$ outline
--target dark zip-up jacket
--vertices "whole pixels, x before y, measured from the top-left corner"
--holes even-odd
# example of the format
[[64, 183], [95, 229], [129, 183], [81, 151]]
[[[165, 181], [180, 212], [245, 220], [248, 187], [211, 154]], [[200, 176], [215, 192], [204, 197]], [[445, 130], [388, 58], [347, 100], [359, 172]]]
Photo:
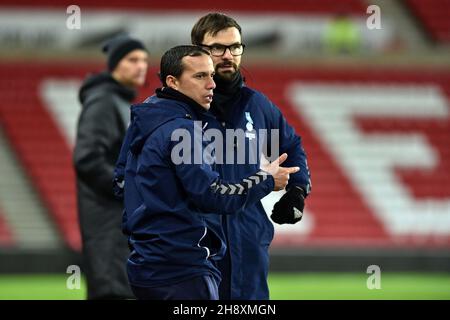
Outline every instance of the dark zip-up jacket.
[[[210, 274], [220, 281], [221, 276], [215, 265], [215, 261], [220, 260], [226, 249], [225, 242], [221, 227], [214, 218], [220, 214], [231, 215], [254, 204], [273, 190], [274, 184], [273, 177], [258, 168], [247, 175], [245, 180], [223, 180], [210, 164], [214, 159], [202, 158], [206, 145], [202, 134], [214, 117], [201, 111], [201, 107], [196, 104], [161, 96], [151, 96], [145, 103], [132, 106], [131, 112], [132, 120], [122, 149], [120, 159], [126, 157], [124, 180], [124, 194], [125, 212], [123, 222], [123, 230], [129, 237], [129, 241], [132, 251], [127, 264], [130, 283], [136, 286], [165, 286], [200, 275]], [[190, 154], [180, 162], [176, 156]]]

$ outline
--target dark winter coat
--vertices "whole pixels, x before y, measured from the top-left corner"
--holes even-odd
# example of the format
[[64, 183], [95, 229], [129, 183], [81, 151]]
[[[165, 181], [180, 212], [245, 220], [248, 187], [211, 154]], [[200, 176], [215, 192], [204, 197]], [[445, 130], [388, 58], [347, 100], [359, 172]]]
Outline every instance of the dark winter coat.
[[135, 95], [135, 91], [125, 87], [112, 78], [109, 73], [102, 73], [88, 77], [80, 89], [79, 98], [83, 108], [79, 118], [76, 143], [73, 157], [77, 180], [77, 194], [79, 218], [83, 244], [83, 253], [84, 263], [82, 271], [87, 276], [88, 294], [88, 299], [115, 298], [121, 298], [132, 297], [126, 276], [125, 265], [129, 252], [125, 236], [121, 232], [120, 226], [123, 209], [122, 203], [113, 196], [112, 183], [115, 162], [118, 156], [124, 135], [129, 122], [129, 106]]

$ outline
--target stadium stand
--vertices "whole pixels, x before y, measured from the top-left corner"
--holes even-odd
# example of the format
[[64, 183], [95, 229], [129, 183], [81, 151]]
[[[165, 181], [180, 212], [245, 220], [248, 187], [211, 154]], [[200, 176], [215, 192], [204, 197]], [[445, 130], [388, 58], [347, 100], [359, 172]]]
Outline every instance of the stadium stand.
[[[301, 13], [316, 14], [320, 15], [325, 14], [338, 13], [344, 11], [349, 14], [360, 15], [365, 14], [366, 6], [363, 0], [343, 0], [339, 1], [327, 0], [290, 0], [280, 1], [276, 3], [269, 1], [257, 2], [250, 0], [233, 0], [226, 2], [213, 4], [200, 0], [185, 1], [183, 0], [176, 0], [168, 2], [152, 1], [147, 1], [143, 0], [126, 2], [115, 0], [106, 1], [104, 0], [91, 1], [85, 0], [80, 0], [75, 4], [82, 8], [98, 9], [105, 8], [115, 10], [125, 10], [129, 11], [133, 10], [186, 11], [230, 11], [245, 13], [262, 13], [266, 12], [280, 14], [286, 13], [293, 14]], [[73, 4], [73, 2], [65, 0], [54, 1], [48, 0], [39, 1], [39, 7], [55, 8], [53, 7], [67, 7]], [[19, 1], [4, 0], [1, 5], [16, 7], [35, 7], [36, 3], [30, 0]]]
[[[412, 84], [420, 88], [432, 84], [442, 89], [448, 98], [450, 78], [449, 72], [434, 72], [382, 70], [374, 71], [359, 70], [350, 72], [346, 70], [337, 71], [283, 68], [254, 67], [246, 71], [249, 85], [260, 88], [279, 106], [303, 137], [313, 174], [314, 194], [308, 201], [308, 209], [315, 218], [315, 228], [306, 238], [281, 234], [276, 237], [275, 246], [325, 244], [355, 246], [366, 245], [393, 246], [401, 238], [401, 244], [416, 245], [414, 233], [402, 237], [388, 232], [389, 227], [367, 203], [367, 199], [360, 194], [360, 187], [349, 179], [335, 155], [328, 149], [321, 136], [298, 110], [288, 92], [289, 86], [296, 83], [369, 87], [377, 85], [388, 85], [392, 91], [400, 90], [404, 84]], [[0, 115], [5, 127], [5, 131], [14, 144], [20, 158], [41, 195], [66, 242], [73, 248], [79, 248], [74, 183], [70, 151], [67, 140], [51, 116], [37, 88], [47, 78], [63, 80], [84, 77], [94, 66], [64, 64], [50, 65], [41, 65], [30, 63], [21, 63], [10, 65], [0, 65], [0, 74], [8, 74], [8, 80], [0, 82], [2, 91], [8, 90], [4, 85], [29, 94], [7, 94], [0, 108]], [[385, 134], [400, 132], [406, 135], [421, 134], [425, 136], [439, 156], [436, 167], [425, 171], [418, 168], [406, 169], [396, 168], [396, 174], [418, 201], [423, 198], [447, 200], [450, 196], [448, 150], [450, 126], [448, 118], [411, 119], [406, 112], [400, 120], [381, 115], [377, 118], [355, 117], [354, 123], [367, 135], [381, 131]], [[420, 245], [449, 245], [449, 238], [430, 235], [421, 238]], [[371, 170], [371, 163], [367, 161], [361, 163], [363, 170]], [[352, 157], [359, 157], [357, 148], [352, 148]], [[151, 92], [142, 92], [140, 99]], [[154, 79], [150, 86], [158, 86]], [[27, 81], [22, 77], [27, 73]], [[341, 141], [346, 139], [344, 132]]]
[[[326, 240], [326, 245], [339, 244], [366, 245], [370, 243], [376, 246], [394, 245], [399, 242], [403, 244], [418, 245], [417, 238], [421, 244], [449, 246], [448, 235], [441, 238], [431, 233], [425, 238], [418, 234], [413, 233], [403, 236], [388, 234], [389, 225], [381, 219], [367, 203], [368, 199], [361, 195], [361, 187], [348, 179], [348, 173], [342, 170], [344, 163], [335, 163], [339, 160], [330, 145], [324, 145], [320, 132], [312, 130], [311, 123], [305, 120], [304, 115], [292, 114], [294, 107], [292, 101], [287, 100], [286, 83], [295, 81], [304, 84], [335, 84], [363, 89], [381, 84], [387, 86], [391, 92], [401, 91], [403, 85], [412, 85], [417, 89], [431, 85], [437, 85], [445, 94], [445, 99], [449, 98], [450, 76], [448, 72], [432, 72], [396, 70], [342, 70], [338, 71], [324, 70], [270, 70], [260, 68], [251, 73], [256, 87], [261, 88], [277, 103], [303, 136], [305, 147], [309, 154], [311, 170], [315, 173], [313, 177], [314, 196], [308, 202], [309, 209], [313, 212], [318, 227], [306, 242], [319, 244]], [[401, 117], [390, 117], [386, 115], [377, 118], [360, 116], [356, 113], [353, 120], [354, 125], [361, 127], [363, 134], [371, 134], [378, 130], [388, 135], [394, 131], [407, 135], [422, 132], [438, 153], [438, 162], [434, 168], [424, 170], [417, 168], [395, 169], [396, 173], [416, 198], [441, 199], [444, 206], [450, 196], [448, 146], [450, 142], [449, 107], [447, 102], [444, 111], [448, 115], [435, 120], [432, 115], [417, 119], [411, 119], [407, 110]], [[350, 158], [359, 158], [363, 172], [372, 170], [370, 159], [363, 158], [356, 147], [350, 150]], [[343, 144], [347, 144], [346, 132], [333, 132]], [[281, 244], [285, 241], [292, 242], [296, 238], [286, 239], [281, 234], [277, 239]], [[256, 79], [275, 79], [270, 82], [256, 81]], [[374, 182], [389, 185], [389, 181], [374, 181]], [[373, 95], [364, 99], [377, 99]], [[322, 117], [329, 118], [326, 111]], [[398, 200], [392, 195], [392, 202]], [[327, 95], [326, 90], [319, 95]], [[404, 97], [406, 104], [409, 97]], [[379, 100], [383, 104], [383, 96]], [[389, 199], [389, 193], [384, 196]]]
[[[2, 102], [0, 106], [0, 116], [6, 136], [10, 139], [19, 159], [27, 170], [29, 176], [35, 185], [67, 244], [70, 248], [78, 250], [81, 248], [76, 212], [75, 187], [70, 151], [60, 132], [46, 110], [42, 105], [38, 92], [39, 79], [47, 72], [53, 72], [45, 68], [40, 72], [33, 72], [33, 68], [28, 65], [19, 66], [9, 65], [1, 68], [2, 80], [0, 80], [0, 91], [2, 95]], [[59, 70], [55, 70], [53, 74], [57, 75]]]
[[0, 185], [0, 201], [3, 219], [6, 224], [7, 230], [5, 232], [14, 233], [14, 247], [22, 249], [53, 249], [62, 247], [61, 239], [55, 230], [47, 210], [42, 204], [39, 196], [34, 187], [30, 185], [28, 175], [24, 170], [10, 143], [3, 133], [3, 125], [0, 134], [0, 170], [1, 174]]
[[13, 234], [12, 236], [11, 230], [3, 217], [2, 211], [0, 209], [0, 247], [13, 247], [15, 242], [14, 241]]
[[[302, 136], [313, 176], [313, 192], [308, 200], [304, 221], [294, 226], [276, 226], [273, 250], [289, 250], [288, 256], [303, 251], [307, 256], [319, 254], [316, 248], [326, 249], [336, 256], [348, 249], [360, 250], [358, 254], [366, 250], [396, 249], [411, 253], [412, 261], [417, 257], [415, 249], [448, 252], [450, 245], [450, 150], [450, 69], [413, 64], [400, 68], [382, 65], [391, 58], [368, 57], [364, 67], [356, 59], [329, 57], [326, 63], [319, 63], [316, 56], [297, 57], [275, 63], [267, 58], [274, 54], [271, 46], [263, 60], [253, 60], [251, 55], [246, 56], [244, 72], [248, 85], [259, 89], [272, 99]], [[76, 100], [76, 80], [80, 83], [87, 73], [103, 69], [97, 55], [92, 57], [81, 51], [86, 59], [66, 59], [63, 51], [52, 61], [34, 61], [31, 53], [24, 59], [16, 58], [0, 62], [0, 122], [2, 131], [8, 139], [17, 158], [44, 206], [53, 227], [70, 250], [79, 251], [81, 247], [76, 210], [75, 183], [72, 161], [72, 145], [67, 130], [76, 123], [80, 106]], [[294, 15], [327, 17], [343, 12], [364, 19], [367, 3], [362, 0], [335, 1], [329, 0], [282, 1], [274, 2], [234, 1], [215, 4], [214, 8], [202, 0], [161, 2], [135, 1], [127, 3], [122, 1], [95, 1], [79, 0], [76, 4], [86, 11], [91, 9], [121, 12], [189, 12], [198, 17], [202, 11], [216, 10], [250, 15], [255, 14]], [[430, 37], [440, 43], [449, 43], [449, 37], [448, 0], [423, 1], [409, 0], [406, 3], [423, 24]], [[0, 248], [18, 248], [19, 239], [0, 202]], [[44, 10], [67, 7], [73, 2], [43, 0], [37, 5], [31, 0], [17, 1], [4, 0], [0, 7]], [[47, 90], [60, 90], [60, 97], [54, 101], [67, 101], [67, 111], [64, 115], [52, 113]], [[136, 101], [141, 101], [159, 85], [156, 77], [157, 69], [155, 63], [149, 72], [149, 82]], [[383, 61], [377, 66], [371, 66], [371, 58]], [[400, 58], [408, 61], [408, 52]], [[42, 86], [50, 80], [53, 86]], [[309, 61], [317, 61], [311, 68]], [[446, 260], [438, 268], [445, 268]], [[70, 52], [72, 58], [78, 53]], [[352, 96], [358, 103], [354, 106]]]

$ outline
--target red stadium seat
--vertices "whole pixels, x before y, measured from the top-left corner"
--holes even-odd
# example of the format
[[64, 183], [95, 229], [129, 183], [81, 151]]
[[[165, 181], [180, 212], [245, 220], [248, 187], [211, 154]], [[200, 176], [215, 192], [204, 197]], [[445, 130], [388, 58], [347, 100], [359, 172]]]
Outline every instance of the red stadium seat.
[[[219, 12], [229, 11], [245, 13], [281, 13], [333, 14], [343, 12], [355, 15], [365, 15], [367, 6], [363, 0], [343, 0], [339, 1], [331, 0], [306, 0], [262, 1], [257, 3], [253, 0], [232, 0], [225, 2], [218, 2], [213, 4], [200, 0], [195, 0], [187, 1], [183, 0], [161, 1], [132, 1], [127, 2], [116, 0], [111, 0], [107, 1], [103, 0], [90, 1], [86, 0], [80, 0], [75, 3], [82, 8], [89, 8], [117, 10], [145, 10], [150, 11], [154, 10], [165, 11], [221, 11]], [[2, 6], [27, 7], [39, 6], [39, 8], [48, 7], [67, 7], [74, 3], [67, 0], [56, 0], [58, 1], [45, 0], [39, 1], [39, 4], [31, 0], [20, 1], [2, 0]]]
[[[310, 245], [320, 243], [333, 244], [394, 245], [400, 236], [391, 236], [385, 224], [362, 197], [357, 185], [349, 179], [329, 146], [321, 141], [319, 133], [313, 130], [312, 125], [294, 105], [287, 91], [291, 84], [300, 83], [319, 85], [339, 84], [347, 87], [382, 85], [392, 90], [404, 85], [419, 87], [433, 85], [440, 89], [448, 101], [450, 96], [450, 75], [448, 71], [404, 70], [363, 70], [300, 68], [285, 68], [253, 66], [244, 72], [250, 86], [260, 89], [278, 105], [289, 121], [302, 136], [313, 176], [313, 192], [307, 203], [307, 209], [313, 220], [314, 226], [307, 236], [290, 237], [284, 234], [276, 234], [274, 245]], [[80, 244], [75, 197], [75, 179], [72, 167], [71, 151], [60, 129], [52, 118], [39, 94], [38, 86], [45, 78], [84, 78], [85, 74], [99, 67], [90, 65], [62, 63], [57, 64], [17, 63], [10, 65], [0, 63], [0, 92], [2, 96], [0, 103], [0, 122], [16, 153], [32, 181], [66, 243], [73, 248], [79, 248]], [[420, 135], [433, 150], [437, 160], [436, 166], [429, 169], [415, 168], [395, 169], [395, 175], [417, 201], [432, 199], [439, 201], [450, 199], [450, 152], [449, 146], [450, 124], [446, 117], [414, 119], [406, 114], [400, 118], [353, 117], [353, 123], [364, 136], [379, 134]], [[373, 165], [372, 159], [360, 159], [368, 171]], [[138, 100], [142, 101], [150, 90], [143, 90]], [[446, 236], [440, 245], [450, 245], [450, 237]], [[403, 237], [407, 245], [413, 234]], [[148, 87], [155, 87], [159, 84], [154, 80]], [[425, 238], [432, 243], [438, 236]], [[153, 75], [156, 70], [152, 69], [148, 74]], [[397, 201], [386, 196], [388, 201]], [[356, 149], [355, 157], [359, 156]], [[384, 181], [374, 181], [380, 184]]]
[[406, 0], [412, 11], [422, 24], [433, 40], [440, 43], [450, 44], [450, 0], [429, 0], [425, 1], [421, 0]]
[[12, 232], [4, 218], [0, 207], [0, 249], [1, 247], [5, 248], [9, 247], [13, 247], [15, 243], [12, 233]]

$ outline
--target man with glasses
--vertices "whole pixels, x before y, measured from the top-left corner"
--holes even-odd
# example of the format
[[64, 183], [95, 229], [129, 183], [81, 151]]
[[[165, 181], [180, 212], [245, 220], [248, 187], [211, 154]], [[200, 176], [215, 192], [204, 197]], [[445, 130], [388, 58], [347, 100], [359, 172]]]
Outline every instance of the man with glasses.
[[[311, 189], [310, 173], [300, 138], [282, 115], [279, 109], [263, 94], [244, 85], [244, 81], [240, 71], [241, 60], [245, 46], [242, 42], [241, 28], [235, 20], [223, 14], [211, 13], [199, 18], [191, 32], [191, 40], [193, 44], [201, 46], [210, 52], [213, 60], [215, 72], [214, 80], [216, 84], [210, 110], [217, 119], [216, 127], [225, 134], [231, 130], [244, 130], [246, 139], [245, 144], [240, 146], [235, 142], [233, 148], [244, 151], [255, 137], [254, 133], [258, 130], [267, 130], [267, 145], [272, 146], [270, 131], [278, 131], [277, 143], [279, 154], [288, 153], [287, 165], [300, 167], [300, 171], [290, 176], [286, 194], [275, 204], [271, 217], [274, 222], [281, 224], [287, 223], [293, 224], [301, 220], [304, 207], [304, 201]], [[269, 255], [268, 250], [274, 234], [274, 229], [260, 201], [230, 216], [215, 216], [220, 221], [210, 222], [220, 224], [226, 236], [228, 250], [224, 259], [218, 262], [218, 267], [222, 275], [222, 281], [219, 289], [220, 299], [269, 299], [267, 280], [269, 264]], [[231, 163], [217, 164], [215, 168], [224, 179], [241, 179], [260, 166], [259, 157], [257, 163], [249, 162], [247, 154], [246, 163]], [[267, 154], [271, 158], [278, 156], [275, 149]], [[226, 146], [224, 152], [230, 152], [230, 146]], [[224, 159], [230, 159], [225, 154]]]

